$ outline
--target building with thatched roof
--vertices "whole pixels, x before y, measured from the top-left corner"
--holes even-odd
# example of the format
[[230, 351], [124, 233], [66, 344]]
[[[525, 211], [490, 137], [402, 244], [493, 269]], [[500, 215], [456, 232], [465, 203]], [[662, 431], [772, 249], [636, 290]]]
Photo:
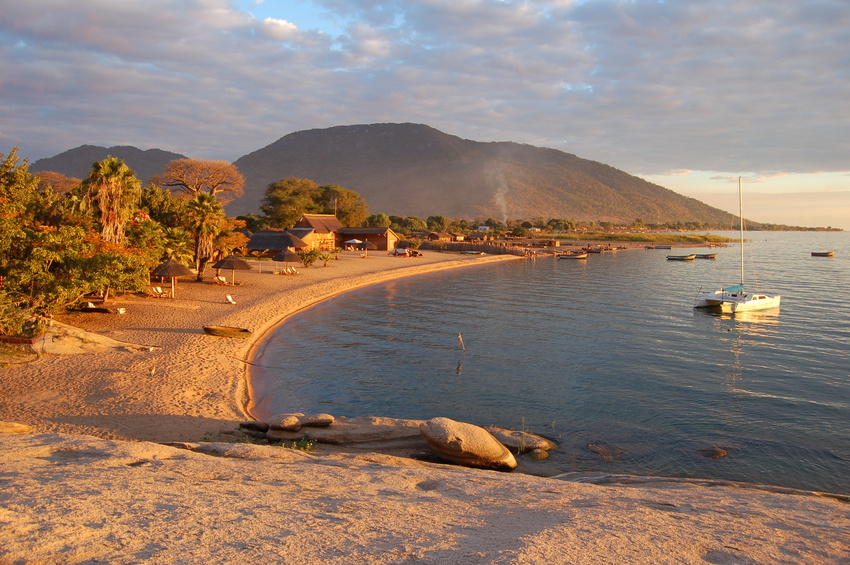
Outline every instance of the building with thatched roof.
[[398, 240], [401, 238], [391, 228], [371, 227], [344, 227], [339, 230], [340, 243], [340, 247], [342, 247], [342, 243], [349, 240], [356, 239], [365, 242], [370, 242], [376, 245], [377, 250], [381, 250], [388, 251], [396, 248]]
[[330, 250], [338, 247], [338, 236], [339, 232], [343, 227], [342, 223], [332, 214], [304, 214], [289, 231], [297, 237], [304, 241], [310, 249], [315, 249]]
[[252, 235], [246, 247], [248, 251], [258, 256], [273, 256], [280, 252], [290, 249], [305, 249], [309, 247], [308, 243], [304, 241], [292, 233], [287, 231], [258, 231]]

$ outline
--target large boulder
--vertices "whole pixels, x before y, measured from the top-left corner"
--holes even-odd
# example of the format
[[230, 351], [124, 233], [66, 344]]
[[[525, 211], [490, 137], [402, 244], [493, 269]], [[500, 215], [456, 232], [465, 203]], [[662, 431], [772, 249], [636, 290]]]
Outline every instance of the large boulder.
[[488, 469], [503, 470], [511, 470], [517, 467], [517, 463], [512, 453], [491, 434], [481, 427], [440, 417], [429, 420], [420, 425], [420, 433], [437, 455], [441, 458], [451, 462], [466, 466]]

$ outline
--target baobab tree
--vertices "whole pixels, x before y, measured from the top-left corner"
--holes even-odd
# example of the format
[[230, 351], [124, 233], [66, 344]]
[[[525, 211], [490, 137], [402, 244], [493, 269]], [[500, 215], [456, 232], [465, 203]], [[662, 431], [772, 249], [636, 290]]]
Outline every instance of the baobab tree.
[[187, 193], [191, 198], [203, 193], [209, 194], [221, 202], [227, 202], [238, 196], [242, 195], [245, 179], [233, 164], [222, 161], [198, 159], [177, 159], [168, 163], [163, 173], [154, 177], [153, 181], [158, 185]]

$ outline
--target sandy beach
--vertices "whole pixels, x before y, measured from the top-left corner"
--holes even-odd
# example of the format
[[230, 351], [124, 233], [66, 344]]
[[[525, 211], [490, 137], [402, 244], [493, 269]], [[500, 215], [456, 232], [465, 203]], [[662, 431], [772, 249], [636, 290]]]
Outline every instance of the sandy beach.
[[[0, 422], [24, 423], [28, 428], [6, 427], [0, 435], [0, 565], [24, 563], [406, 563], [850, 563], [850, 505], [839, 498], [702, 482], [688, 483], [632, 478], [601, 485], [461, 468], [361, 450], [320, 449], [310, 454], [278, 447], [222, 443], [241, 420], [251, 419], [251, 393], [245, 376], [253, 345], [285, 317], [346, 290], [431, 271], [520, 259], [512, 256], [466, 256], [428, 252], [421, 258], [394, 258], [377, 252], [366, 259], [348, 251], [328, 267], [315, 266], [294, 276], [273, 275], [269, 270], [236, 271], [237, 287], [225, 287], [206, 282], [180, 279], [175, 300], [121, 294], [108, 305], [125, 309], [125, 314], [81, 313], [64, 316], [39, 346], [49, 352], [32, 361], [0, 367]], [[251, 328], [253, 340], [220, 339], [202, 333], [204, 324]], [[169, 442], [189, 442], [196, 452], [161, 444]], [[234, 295], [236, 305], [225, 302], [226, 293]]]

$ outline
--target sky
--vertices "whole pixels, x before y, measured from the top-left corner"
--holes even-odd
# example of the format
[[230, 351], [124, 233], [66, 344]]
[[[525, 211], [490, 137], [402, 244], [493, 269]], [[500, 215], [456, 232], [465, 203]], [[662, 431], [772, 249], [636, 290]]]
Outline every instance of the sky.
[[19, 156], [35, 161], [84, 144], [164, 149], [192, 157], [233, 161], [295, 131], [353, 124], [414, 122], [475, 141], [512, 141], [557, 149], [606, 164], [737, 214], [737, 177], [745, 179], [745, 216], [758, 222], [850, 228], [850, 4], [845, 0], [237, 0], [0, 0], [0, 155], [19, 147]]

